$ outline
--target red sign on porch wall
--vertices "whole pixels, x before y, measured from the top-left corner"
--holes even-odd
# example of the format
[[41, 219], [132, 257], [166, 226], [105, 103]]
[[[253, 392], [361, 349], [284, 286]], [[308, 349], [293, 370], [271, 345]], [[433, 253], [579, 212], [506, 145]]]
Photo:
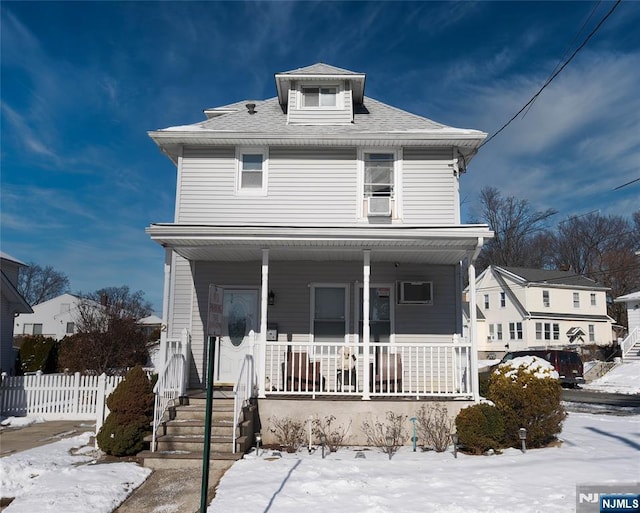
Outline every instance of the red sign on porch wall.
[[209, 287], [207, 326], [207, 335], [213, 337], [220, 337], [222, 332], [223, 312], [223, 296], [224, 292], [222, 288], [220, 288], [213, 284], [212, 283]]

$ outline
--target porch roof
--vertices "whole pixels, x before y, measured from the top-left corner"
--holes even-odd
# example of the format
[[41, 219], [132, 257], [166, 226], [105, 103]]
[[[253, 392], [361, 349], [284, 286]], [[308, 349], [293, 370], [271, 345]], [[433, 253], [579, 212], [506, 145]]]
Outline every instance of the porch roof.
[[255, 261], [261, 259], [262, 249], [269, 248], [272, 260], [333, 260], [337, 261], [360, 260], [364, 249], [371, 249], [371, 260], [403, 263], [454, 264], [462, 260], [482, 245], [484, 240], [492, 237], [493, 233], [484, 225], [434, 226], [428, 227], [417, 226], [411, 227], [402, 226], [384, 227], [375, 226], [353, 227], [315, 227], [191, 225], [177, 224], [153, 224], [146, 230], [152, 239], [164, 247], [170, 248], [186, 259], [196, 261]]

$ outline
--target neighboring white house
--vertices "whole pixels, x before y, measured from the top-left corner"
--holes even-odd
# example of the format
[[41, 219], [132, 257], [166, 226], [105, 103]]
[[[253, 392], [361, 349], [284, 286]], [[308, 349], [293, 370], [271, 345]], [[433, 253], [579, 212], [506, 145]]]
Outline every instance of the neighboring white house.
[[640, 330], [640, 290], [626, 295], [620, 296], [614, 299], [614, 302], [621, 303], [625, 303], [626, 305], [628, 320], [628, 333], [631, 333], [635, 330]]
[[82, 299], [69, 293], [65, 293], [61, 295], [33, 306], [33, 313], [29, 313], [21, 314], [15, 318], [14, 325], [14, 335], [41, 335], [59, 340], [66, 336], [76, 333], [76, 323], [78, 319], [78, 306], [82, 301]]
[[479, 275], [476, 281], [476, 297], [478, 306], [482, 311], [486, 320], [487, 337], [477, 345], [482, 358], [491, 353], [501, 357], [507, 351], [538, 347], [559, 347], [592, 344], [606, 345], [612, 342], [612, 320], [607, 314], [606, 292], [608, 288], [600, 286], [592, 280], [569, 271], [546, 270], [495, 266], [490, 266]]
[[[477, 391], [473, 376], [477, 353], [462, 336], [462, 272], [475, 279], [473, 263], [484, 242], [493, 235], [486, 225], [463, 225], [460, 220], [459, 181], [486, 134], [476, 130], [450, 127], [364, 96], [366, 75], [321, 63], [275, 75], [276, 97], [261, 101], [244, 101], [205, 110], [205, 121], [153, 131], [149, 135], [177, 167], [176, 209], [174, 222], [151, 224], [146, 233], [166, 250], [163, 323], [169, 339], [179, 339], [185, 329], [191, 336], [190, 387], [204, 387], [207, 373], [208, 336], [216, 325], [222, 328], [215, 347], [214, 383], [235, 384], [249, 355], [255, 363], [262, 413], [271, 413], [263, 399], [285, 397], [315, 399], [351, 394], [354, 400], [340, 403], [354, 413], [356, 401], [378, 396], [476, 399]], [[220, 322], [206, 323], [210, 312], [215, 319], [218, 305], [208, 302], [212, 283], [223, 289]], [[346, 387], [340, 357], [349, 345], [357, 356]], [[284, 408], [288, 401], [275, 401], [270, 408]], [[306, 405], [313, 412], [320, 405]]]
[[18, 276], [20, 267], [28, 267], [24, 263], [5, 253], [0, 251], [0, 270], [1, 276], [0, 299], [0, 371], [5, 372], [12, 375], [15, 370], [15, 353], [13, 349], [13, 336], [14, 318], [16, 314], [32, 312], [31, 307], [17, 290]]

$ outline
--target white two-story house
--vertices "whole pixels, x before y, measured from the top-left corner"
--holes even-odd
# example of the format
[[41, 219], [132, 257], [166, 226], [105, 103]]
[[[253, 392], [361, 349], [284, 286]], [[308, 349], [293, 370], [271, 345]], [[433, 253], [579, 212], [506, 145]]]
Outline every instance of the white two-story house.
[[[275, 75], [276, 97], [260, 101], [245, 101], [205, 110], [206, 119], [193, 125], [175, 126], [148, 133], [178, 169], [174, 222], [153, 224], [146, 229], [150, 237], [166, 249], [164, 310], [165, 344], [189, 334], [189, 388], [205, 386], [209, 347], [216, 353], [212, 379], [219, 385], [237, 383], [248, 355], [254, 364], [261, 411], [266, 411], [269, 398], [278, 397], [281, 409], [289, 396], [301, 402], [295, 409], [305, 411], [303, 404], [346, 395], [355, 405], [377, 397], [476, 399], [477, 393], [473, 370], [478, 352], [472, 348], [473, 337], [463, 338], [461, 293], [464, 273], [475, 283], [473, 263], [484, 242], [493, 235], [486, 225], [463, 225], [460, 220], [459, 181], [486, 134], [477, 130], [453, 128], [410, 113], [365, 96], [365, 75], [321, 63]], [[212, 284], [219, 288], [219, 294], [210, 294]], [[208, 336], [217, 334], [213, 345]]]
[[612, 342], [612, 320], [607, 314], [606, 289], [592, 280], [569, 271], [548, 270], [495, 266], [490, 266], [478, 276], [475, 289], [477, 305], [484, 315], [486, 336], [478, 340], [478, 349], [482, 358], [503, 356], [506, 352], [531, 348], [564, 347], [578, 347], [591, 344], [607, 345]]

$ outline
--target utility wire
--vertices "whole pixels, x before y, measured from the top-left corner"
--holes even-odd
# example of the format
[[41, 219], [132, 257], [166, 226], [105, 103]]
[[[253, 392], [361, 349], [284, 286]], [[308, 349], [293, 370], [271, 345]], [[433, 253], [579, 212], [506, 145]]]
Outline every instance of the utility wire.
[[529, 105], [533, 103], [542, 92], [563, 70], [584, 47], [600, 28], [607, 19], [611, 16], [622, 0], [617, 0], [615, 4], [590, 33], [582, 43], [565, 62], [556, 72], [551, 75], [539, 90], [518, 112], [497, 131], [487, 139], [478, 147], [478, 150], [492, 140], [516, 119]]
[[613, 191], [621, 189], [636, 182], [640, 181], [640, 177], [621, 185], [613, 189]]

